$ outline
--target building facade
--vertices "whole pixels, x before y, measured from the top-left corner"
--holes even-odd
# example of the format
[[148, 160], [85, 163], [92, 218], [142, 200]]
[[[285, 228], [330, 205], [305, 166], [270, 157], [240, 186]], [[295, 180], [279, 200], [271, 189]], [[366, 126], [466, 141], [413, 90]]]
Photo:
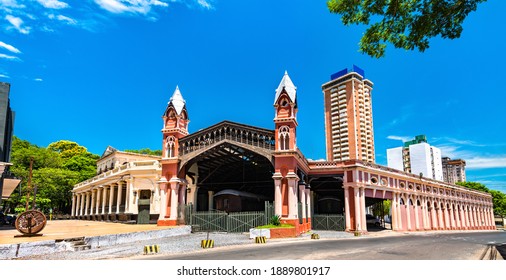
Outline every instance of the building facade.
[[322, 86], [324, 97], [325, 130], [326, 138], [326, 150], [327, 160], [332, 161], [339, 161], [353, 159], [357, 159], [369, 162], [375, 162], [373, 125], [372, 108], [372, 93], [373, 83], [364, 77], [365, 75], [363, 70], [355, 66], [351, 70], [345, 69], [331, 75], [331, 80]]
[[464, 160], [460, 159], [455, 159], [453, 160], [448, 157], [443, 157], [442, 160], [443, 180], [448, 183], [454, 184], [458, 182], [466, 182], [466, 174], [465, 169], [466, 163]]
[[78, 219], [105, 221], [137, 222], [141, 224], [154, 223], [158, 218], [160, 207], [160, 193], [159, 186], [156, 182], [160, 179], [161, 172], [160, 157], [119, 151], [109, 145], [97, 162], [97, 176], [75, 185], [72, 191], [73, 195], [71, 216]]
[[387, 164], [389, 167], [404, 171], [424, 177], [431, 178], [436, 180], [443, 181], [443, 171], [441, 155], [441, 150], [428, 144], [425, 135], [419, 135], [412, 140], [404, 143], [404, 146], [395, 148], [387, 149]]
[[[233, 205], [234, 211], [249, 210], [250, 203], [246, 208], [231, 197], [246, 193], [260, 204], [272, 203], [275, 215], [280, 217], [282, 223], [291, 224], [298, 235], [308, 231], [330, 218], [336, 218], [343, 221], [342, 231], [367, 232], [369, 227], [366, 216], [368, 207], [389, 200], [391, 204], [392, 230], [401, 231], [495, 229], [493, 211], [492, 198], [490, 194], [462, 187], [373, 163], [369, 152], [349, 153], [346, 160], [334, 159], [316, 161], [308, 160], [297, 146], [297, 136], [298, 90], [286, 72], [274, 93], [274, 110], [273, 129], [260, 128], [248, 125], [224, 121], [193, 133], [188, 130], [189, 119], [185, 101], [178, 87], [173, 93], [162, 116], [163, 127], [161, 131], [162, 158], [157, 159], [131, 162], [116, 159], [122, 154], [112, 149], [103, 155], [98, 170], [104, 172], [96, 177], [75, 186], [73, 214], [82, 217], [99, 216], [106, 219], [111, 215], [139, 212], [139, 190], [151, 191], [150, 210], [158, 213], [157, 225], [170, 226], [185, 223], [181, 213], [189, 204], [197, 211], [227, 209], [225, 205]], [[361, 116], [358, 110], [346, 121], [359, 124]], [[352, 72], [352, 89], [363, 76], [356, 72]], [[140, 186], [138, 178], [151, 178], [151, 182]], [[333, 139], [332, 133], [327, 133], [327, 143]], [[353, 104], [355, 98], [351, 95], [348, 101]], [[353, 108], [361, 108], [356, 103]]]

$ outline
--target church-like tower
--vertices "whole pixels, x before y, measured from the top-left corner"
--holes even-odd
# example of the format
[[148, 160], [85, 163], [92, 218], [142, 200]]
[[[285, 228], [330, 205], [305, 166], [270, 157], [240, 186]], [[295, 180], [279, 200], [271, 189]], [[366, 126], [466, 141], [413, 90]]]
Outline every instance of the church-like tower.
[[290, 78], [286, 71], [276, 91], [274, 103], [275, 113], [274, 121], [275, 125], [275, 141], [274, 164], [275, 172], [273, 175], [275, 186], [275, 214], [280, 216], [283, 222], [298, 225], [297, 202], [298, 204], [297, 193], [298, 189], [297, 162], [296, 130], [298, 125], [297, 120], [297, 89]]
[[176, 225], [177, 215], [177, 206], [184, 202], [184, 198], [186, 191], [186, 183], [184, 174], [178, 174], [180, 160], [179, 159], [179, 139], [188, 135], [188, 126], [189, 122], [188, 113], [186, 107], [186, 103], [178, 87], [175, 90], [169, 101], [166, 109], [162, 117], [163, 121], [163, 127], [162, 132], [163, 136], [162, 145], [162, 157], [161, 161], [162, 167], [162, 175], [159, 182], [161, 194], [161, 206], [159, 219], [157, 225]]

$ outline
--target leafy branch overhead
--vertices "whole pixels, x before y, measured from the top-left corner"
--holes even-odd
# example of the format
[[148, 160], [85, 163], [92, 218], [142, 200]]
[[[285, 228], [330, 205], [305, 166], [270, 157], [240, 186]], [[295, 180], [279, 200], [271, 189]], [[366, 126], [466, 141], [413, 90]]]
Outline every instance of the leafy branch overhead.
[[459, 38], [463, 30], [462, 24], [469, 13], [476, 10], [478, 4], [487, 0], [328, 0], [327, 4], [329, 11], [340, 15], [344, 25], [363, 24], [368, 26], [359, 43], [359, 50], [375, 58], [379, 58], [385, 56], [386, 43], [390, 43], [397, 48], [412, 50], [416, 49], [422, 52], [429, 48], [429, 39], [438, 36], [449, 39]]

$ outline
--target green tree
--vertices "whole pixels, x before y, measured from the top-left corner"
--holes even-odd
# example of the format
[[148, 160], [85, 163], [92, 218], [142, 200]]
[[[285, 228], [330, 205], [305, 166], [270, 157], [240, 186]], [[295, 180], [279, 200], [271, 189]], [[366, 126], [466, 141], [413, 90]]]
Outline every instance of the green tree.
[[128, 152], [141, 154], [150, 155], [161, 156], [162, 154], [162, 150], [152, 150], [149, 148], [143, 148], [139, 150], [125, 150], [125, 152]]
[[[14, 192], [8, 200], [9, 208], [14, 209], [24, 209], [26, 198], [28, 191], [33, 198], [33, 193], [35, 186], [37, 189], [37, 196], [36, 203], [37, 207], [46, 212], [51, 208], [55, 211], [69, 213], [71, 205], [71, 191], [74, 185], [96, 175], [96, 160], [100, 157], [88, 152], [86, 148], [68, 140], [63, 140], [52, 143], [46, 148], [32, 144], [15, 136], [13, 138], [11, 160], [12, 165], [10, 169], [14, 176], [22, 179], [21, 184], [21, 194]], [[28, 185], [30, 162], [33, 158], [32, 178], [31, 185]]]
[[385, 55], [386, 43], [390, 43], [397, 48], [409, 50], [417, 49], [422, 52], [429, 48], [429, 39], [438, 36], [447, 39], [459, 38], [463, 30], [462, 24], [469, 13], [476, 10], [478, 4], [487, 0], [358, 0], [328, 0], [327, 5], [330, 12], [341, 15], [341, 21], [347, 26], [354, 24], [364, 24], [368, 26], [359, 43], [359, 50], [375, 58], [379, 58]]

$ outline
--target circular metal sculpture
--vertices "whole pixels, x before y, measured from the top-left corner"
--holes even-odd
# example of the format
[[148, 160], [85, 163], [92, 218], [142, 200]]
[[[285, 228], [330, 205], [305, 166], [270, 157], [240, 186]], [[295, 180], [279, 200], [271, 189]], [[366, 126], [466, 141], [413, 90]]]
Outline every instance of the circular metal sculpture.
[[45, 216], [42, 212], [35, 210], [29, 210], [20, 214], [17, 218], [15, 222], [15, 226], [18, 231], [25, 235], [36, 235], [43, 230], [45, 226], [47, 221]]

